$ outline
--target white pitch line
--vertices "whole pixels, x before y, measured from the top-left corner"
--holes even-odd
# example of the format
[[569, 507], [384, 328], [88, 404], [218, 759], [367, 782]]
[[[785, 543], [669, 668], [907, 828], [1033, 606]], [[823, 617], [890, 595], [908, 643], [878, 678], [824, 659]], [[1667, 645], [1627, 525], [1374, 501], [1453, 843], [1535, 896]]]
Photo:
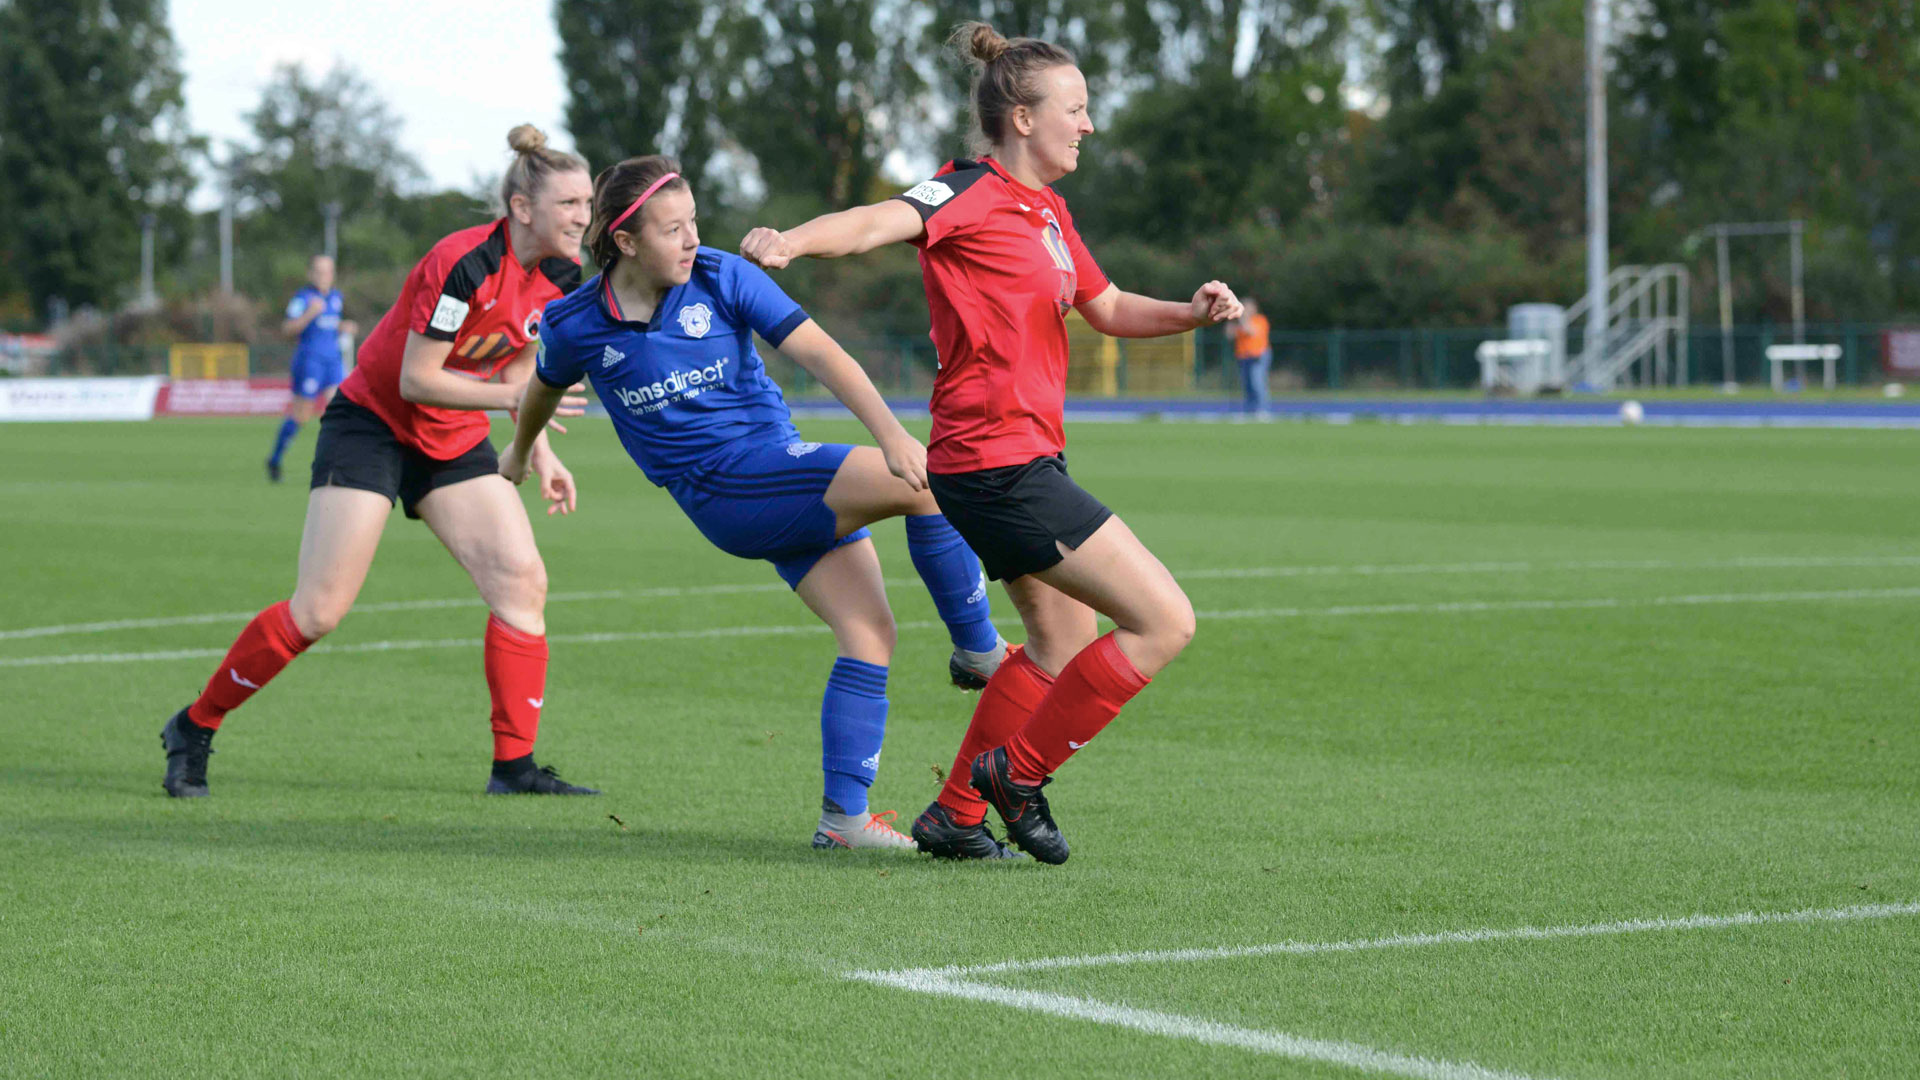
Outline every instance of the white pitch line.
[[1146, 1010], [1058, 994], [1015, 989], [915, 973], [859, 973], [855, 978], [916, 992], [1003, 1005], [1029, 1012], [1087, 1021], [1151, 1034], [1295, 1059], [1338, 1065], [1366, 1072], [1411, 1077], [1421, 1080], [1539, 1080], [1524, 1074], [1488, 1068], [1469, 1062], [1456, 1062], [1396, 1053], [1352, 1043], [1239, 1027], [1195, 1017]]
[[868, 976], [921, 976], [944, 979], [963, 979], [987, 974], [1117, 965], [1185, 962], [1279, 955], [1307, 955], [1515, 940], [1534, 941], [1664, 931], [1712, 929], [1767, 925], [1862, 921], [1920, 915], [1920, 903], [1883, 903], [1847, 907], [1627, 920], [1612, 922], [1539, 927], [1488, 928], [1325, 942], [1285, 942], [1248, 946], [1111, 953], [884, 972], [855, 972], [851, 977], [879, 981]]
[[[1920, 566], [1920, 555], [1883, 556], [1794, 556], [1696, 560], [1593, 560], [1556, 562], [1508, 561], [1396, 564], [1340, 564], [1201, 569], [1178, 572], [1180, 580], [1200, 580], [1359, 576], [1408, 576], [1565, 571], [1650, 571], [1696, 569], [1713, 570]], [[249, 610], [60, 624], [0, 630], [0, 641], [244, 621], [259, 613]], [[791, 591], [782, 583], [770, 582], [550, 593], [548, 603], [650, 599]], [[368, 603], [353, 607], [354, 614], [484, 607], [478, 596]], [[886, 579], [888, 588], [919, 587], [919, 579]]]
[[1493, 1069], [1470, 1062], [1447, 1061], [1397, 1053], [1358, 1044], [1227, 1025], [1202, 1018], [1153, 1011], [1053, 993], [1012, 988], [976, 981], [980, 975], [1113, 965], [1212, 960], [1277, 955], [1308, 955], [1513, 940], [1532, 941], [1665, 931], [1713, 929], [1764, 925], [1833, 923], [1920, 915], [1920, 903], [1892, 903], [1781, 912], [1751, 912], [1718, 916], [1700, 915], [1546, 927], [1490, 928], [1327, 942], [1286, 942], [1253, 946], [1132, 952], [1012, 961], [980, 965], [848, 972], [847, 978], [914, 992], [970, 1000], [1207, 1044], [1424, 1080], [1533, 1080], [1523, 1074]]
[[[52, 625], [0, 631], [0, 640], [5, 640], [203, 624], [248, 620], [259, 613], [252, 610]], [[761, 592], [789, 591], [785, 585], [777, 582], [556, 593], [548, 595], [547, 603], [663, 598]], [[357, 605], [352, 609], [354, 614], [482, 607], [486, 603], [475, 595], [471, 597], [380, 602]]]
[[[1316, 608], [1262, 608], [1196, 612], [1201, 621], [1439, 614], [1447, 615], [1510, 611], [1548, 611], [1746, 604], [1895, 600], [1920, 598], [1920, 587], [1869, 590], [1847, 590], [1685, 595], [1668, 597], [1461, 601], [1422, 604], [1350, 605]], [[553, 644], [599, 644], [734, 637], [771, 636], [827, 632], [824, 624], [752, 625], [669, 631], [628, 631], [549, 635]], [[120, 653], [82, 653], [0, 659], [0, 668], [143, 662], [224, 657], [223, 647]], [[308, 651], [315, 654], [374, 652], [473, 647], [478, 637], [431, 639], [401, 639], [337, 645], [320, 644]], [[897, 623], [899, 630], [921, 630], [941, 627], [935, 620]]]

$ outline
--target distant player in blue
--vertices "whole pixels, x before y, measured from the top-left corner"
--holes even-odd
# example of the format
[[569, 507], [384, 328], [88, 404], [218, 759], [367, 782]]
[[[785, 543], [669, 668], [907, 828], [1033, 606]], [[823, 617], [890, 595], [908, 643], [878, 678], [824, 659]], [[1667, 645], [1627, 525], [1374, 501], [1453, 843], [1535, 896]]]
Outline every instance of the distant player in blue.
[[302, 424], [312, 419], [327, 404], [344, 375], [340, 343], [341, 336], [358, 332], [354, 322], [342, 320], [343, 297], [334, 287], [335, 267], [333, 259], [325, 255], [314, 255], [309, 261], [308, 282], [289, 302], [281, 328], [282, 334], [298, 341], [291, 366], [292, 394], [267, 464], [268, 477], [276, 483], [282, 479], [282, 463], [286, 450]]
[[[596, 178], [588, 245], [603, 272], [545, 309], [535, 378], [527, 381], [514, 443], [501, 457], [501, 473], [521, 483], [535, 442], [567, 389], [587, 378], [607, 407], [624, 447], [650, 480], [667, 490], [709, 541], [737, 557], [766, 560], [834, 633], [838, 648], [821, 709], [825, 789], [815, 848], [913, 848], [913, 841], [892, 828], [893, 812], [871, 814], [866, 793], [877, 774], [888, 706], [885, 689], [896, 630], [867, 524], [904, 515], [910, 554], [956, 646], [948, 668], [956, 685], [982, 687], [1008, 651], [992, 624], [981, 565], [939, 511], [926, 482], [926, 448], [901, 427], [859, 365], [760, 269], [732, 254], [699, 246], [692, 193], [672, 159], [652, 156], [626, 160]], [[752, 342], [757, 333], [819, 379], [872, 433], [880, 448], [804, 442]]]

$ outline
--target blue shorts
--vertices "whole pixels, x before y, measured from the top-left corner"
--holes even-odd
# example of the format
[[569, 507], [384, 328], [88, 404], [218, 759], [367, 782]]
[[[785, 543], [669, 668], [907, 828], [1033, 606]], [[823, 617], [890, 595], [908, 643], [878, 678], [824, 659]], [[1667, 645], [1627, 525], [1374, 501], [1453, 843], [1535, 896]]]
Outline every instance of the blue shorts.
[[311, 359], [296, 356], [291, 367], [291, 385], [294, 396], [305, 399], [312, 399], [341, 382], [343, 377], [341, 358], [336, 357]]
[[751, 444], [719, 451], [665, 486], [696, 527], [718, 548], [740, 558], [768, 560], [793, 589], [821, 558], [834, 549], [871, 536], [865, 527], [842, 538], [835, 538], [836, 514], [823, 502], [825, 493], [853, 445], [796, 442]]

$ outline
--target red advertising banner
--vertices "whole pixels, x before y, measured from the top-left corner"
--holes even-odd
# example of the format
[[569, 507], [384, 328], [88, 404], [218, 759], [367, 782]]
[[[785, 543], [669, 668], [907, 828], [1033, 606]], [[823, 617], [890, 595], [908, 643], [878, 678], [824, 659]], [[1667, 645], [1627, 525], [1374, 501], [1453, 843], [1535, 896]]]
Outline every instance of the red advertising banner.
[[292, 396], [289, 380], [277, 378], [251, 379], [203, 379], [170, 381], [161, 391], [155, 408], [156, 416], [225, 416], [274, 415], [283, 412]]
[[1887, 330], [1882, 335], [1883, 354], [1883, 367], [1888, 376], [1905, 379], [1920, 379], [1920, 327], [1900, 327]]

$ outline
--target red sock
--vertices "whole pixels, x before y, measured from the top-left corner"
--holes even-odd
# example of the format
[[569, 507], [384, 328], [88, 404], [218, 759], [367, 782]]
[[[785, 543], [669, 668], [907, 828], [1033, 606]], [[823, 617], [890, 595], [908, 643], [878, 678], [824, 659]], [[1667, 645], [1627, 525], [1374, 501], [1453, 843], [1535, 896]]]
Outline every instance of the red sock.
[[530, 755], [538, 732], [549, 654], [546, 638], [517, 631], [495, 616], [490, 616], [485, 634], [484, 666], [492, 704], [491, 720], [495, 761], [506, 761]]
[[1031, 660], [1021, 646], [1013, 646], [981, 694], [968, 729], [938, 799], [958, 824], [972, 825], [984, 820], [987, 805], [969, 785], [971, 762], [976, 755], [999, 746], [1031, 716], [1055, 680]]
[[188, 715], [192, 722], [205, 728], [218, 729], [227, 713], [241, 705], [278, 674], [295, 657], [311, 644], [300, 632], [291, 615], [289, 602], [283, 601], [264, 609], [244, 628], [199, 697], [189, 706]]
[[1151, 681], [1124, 655], [1109, 632], [1084, 649], [1066, 665], [1051, 690], [1026, 723], [1007, 742], [1011, 778], [1019, 784], [1036, 784], [1057, 770], [1074, 753], [1107, 726], [1125, 704]]

